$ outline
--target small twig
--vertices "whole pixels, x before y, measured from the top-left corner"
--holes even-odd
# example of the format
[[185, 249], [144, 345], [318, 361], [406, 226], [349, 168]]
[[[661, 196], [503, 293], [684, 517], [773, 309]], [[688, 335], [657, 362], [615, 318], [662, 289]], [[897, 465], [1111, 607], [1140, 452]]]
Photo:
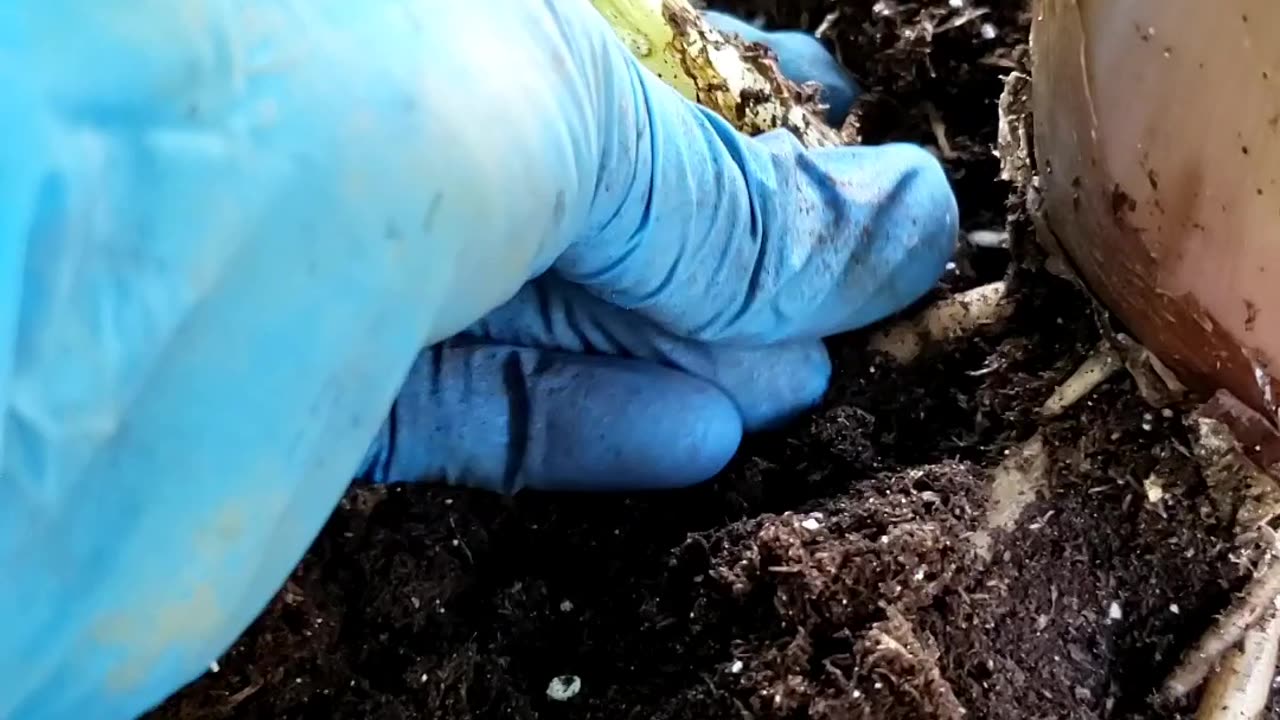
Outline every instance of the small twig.
[[926, 102], [922, 105], [928, 117], [931, 129], [933, 133], [942, 158], [947, 160], [954, 159], [958, 156], [952, 149], [946, 136], [946, 127], [937, 108], [928, 102]]
[[1242, 646], [1231, 650], [1224, 658], [1217, 671], [1208, 681], [1195, 720], [1254, 720], [1260, 717], [1266, 706], [1280, 647], [1280, 607], [1273, 601], [1264, 619], [1245, 633]]
[[254, 678], [249, 685], [232, 695], [226, 700], [225, 705], [228, 708], [232, 708], [239, 704], [255, 693], [263, 687], [263, 680]]
[[836, 9], [825, 16], [814, 32], [814, 36], [820, 39], [827, 39], [832, 28], [841, 17], [842, 13], [841, 9]]
[[933, 31], [935, 35], [942, 33], [968, 23], [983, 16], [988, 14], [990, 10], [986, 8], [971, 8], [942, 24], [935, 27]]
[[474, 557], [458, 529], [454, 521], [452, 513], [449, 517], [449, 523], [455, 535], [453, 544], [461, 548], [470, 563], [474, 566], [475, 562]]
[[1280, 560], [1273, 558], [1265, 571], [1255, 575], [1235, 602], [1183, 657], [1179, 665], [1165, 682], [1162, 694], [1169, 701], [1180, 699], [1200, 685], [1226, 651], [1234, 646], [1245, 634], [1272, 606], [1280, 592]]
[[1087, 396], [1124, 366], [1122, 360], [1105, 342], [1079, 366], [1077, 370], [1060, 385], [1055, 390], [1041, 408], [1040, 413], [1043, 418], [1056, 417], [1081, 399]]

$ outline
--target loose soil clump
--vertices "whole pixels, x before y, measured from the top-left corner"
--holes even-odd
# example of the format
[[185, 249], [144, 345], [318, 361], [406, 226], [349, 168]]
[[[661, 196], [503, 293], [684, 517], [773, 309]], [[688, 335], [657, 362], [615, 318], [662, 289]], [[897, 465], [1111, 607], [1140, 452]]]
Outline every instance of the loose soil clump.
[[[1195, 705], [1157, 709], [1150, 700], [1181, 654], [1226, 606], [1252, 570], [1233, 555], [1234, 524], [1215, 509], [1179, 409], [1161, 412], [1144, 403], [1125, 373], [1051, 421], [1040, 417], [1040, 404], [1098, 345], [1099, 331], [1092, 304], [1075, 286], [1006, 251], [965, 246], [938, 296], [1006, 277], [1017, 306], [1009, 322], [901, 367], [866, 350], [865, 332], [831, 340], [836, 378], [823, 407], [788, 431], [750, 439], [731, 467], [712, 483], [682, 492], [618, 497], [523, 495], [514, 500], [430, 486], [353, 489], [271, 607], [211, 672], [151, 715], [155, 720], [243, 718], [787, 719], [1130, 718], [1189, 717]], [[1027, 18], [1022, 3], [732, 0], [719, 5], [777, 26], [819, 28], [870, 92], [851, 118], [867, 142], [905, 139], [936, 147], [956, 186], [965, 230], [1007, 230], [1024, 243], [1031, 234], [1015, 189], [999, 181], [996, 117], [1003, 77], [1025, 60]], [[1029, 502], [1008, 531], [989, 529], [993, 474], [1002, 464], [1037, 478]], [[582, 688], [568, 701], [548, 698], [548, 685], [559, 676], [576, 676]]]

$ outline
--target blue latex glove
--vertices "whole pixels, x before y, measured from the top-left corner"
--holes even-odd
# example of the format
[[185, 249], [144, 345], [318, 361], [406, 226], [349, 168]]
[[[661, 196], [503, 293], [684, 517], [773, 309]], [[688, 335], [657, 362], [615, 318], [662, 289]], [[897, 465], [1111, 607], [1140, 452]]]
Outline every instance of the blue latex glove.
[[[884, 317], [914, 300], [939, 277], [956, 232], [955, 202], [933, 157], [907, 146], [805, 152], [785, 133], [748, 140], [639, 69], [585, 0], [436, 3], [419, 0], [204, 0], [50, 0], [0, 5], [0, 400], [6, 409], [0, 460], [0, 718], [128, 718], [158, 702], [220, 655], [278, 589], [363, 463], [380, 480], [432, 471], [492, 484], [582, 485], [604, 453], [574, 458], [558, 434], [621, 447], [617, 461], [658, 463], [616, 483], [693, 481], [702, 473], [665, 466], [633, 436], [681, 427], [694, 434], [672, 454], [727, 456], [741, 427], [783, 416], [818, 393], [828, 371], [814, 339]], [[668, 363], [598, 359], [501, 345], [604, 350]], [[794, 379], [752, 360], [748, 348], [779, 343], [772, 356]], [[582, 403], [577, 427], [556, 425], [556, 402]], [[429, 353], [400, 395], [420, 350], [469, 330]], [[501, 344], [461, 348], [467, 337]]]
[[[813, 340], [762, 346], [699, 342], [671, 332], [641, 314], [625, 311], [556, 276], [554, 269], [476, 326], [420, 356], [389, 419], [372, 447], [363, 476], [376, 481], [402, 481], [428, 477], [509, 492], [526, 485], [547, 489], [626, 489], [679, 486], [704, 480], [722, 468], [735, 451], [743, 433], [773, 427], [817, 403], [827, 386], [831, 367], [823, 343]], [[724, 13], [706, 12], [706, 17], [720, 29], [773, 48], [785, 73], [794, 81], [819, 83], [832, 125], [842, 122], [861, 89], [812, 35], [792, 31], [766, 32]], [[681, 288], [671, 288], [672, 302], [681, 303]]]

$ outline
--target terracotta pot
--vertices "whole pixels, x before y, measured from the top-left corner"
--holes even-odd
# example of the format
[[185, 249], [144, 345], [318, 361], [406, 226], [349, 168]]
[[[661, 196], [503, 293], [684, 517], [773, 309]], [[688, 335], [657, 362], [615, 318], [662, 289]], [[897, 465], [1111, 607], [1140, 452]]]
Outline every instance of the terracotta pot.
[[1280, 1], [1265, 0], [1037, 0], [1032, 34], [1035, 153], [1049, 227], [1087, 284], [1150, 350], [1177, 372], [1185, 384], [1206, 395], [1222, 387], [1276, 421], [1280, 365]]

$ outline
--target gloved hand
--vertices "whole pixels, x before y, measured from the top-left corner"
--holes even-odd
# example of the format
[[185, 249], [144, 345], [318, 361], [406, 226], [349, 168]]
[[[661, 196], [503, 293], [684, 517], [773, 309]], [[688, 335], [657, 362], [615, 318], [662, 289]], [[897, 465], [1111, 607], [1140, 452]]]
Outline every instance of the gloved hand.
[[[743, 433], [773, 427], [817, 402], [827, 387], [831, 366], [823, 343], [815, 339], [764, 345], [704, 342], [681, 337], [641, 314], [622, 309], [559, 277], [554, 269], [522, 289], [511, 301], [456, 337], [421, 354], [389, 418], [372, 447], [362, 476], [379, 482], [433, 478], [509, 492], [528, 484], [544, 489], [633, 489], [677, 486], [704, 480], [719, 470], [733, 454]], [[832, 123], [841, 122], [859, 93], [856, 84], [812, 35], [796, 32], [764, 32], [730, 15], [707, 11], [706, 16], [720, 29], [772, 47], [791, 80], [820, 83]], [[673, 306], [705, 306], [701, 287], [671, 287], [664, 291]]]
[[[318, 531], [362, 461], [374, 480], [433, 473], [494, 484], [583, 486], [593, 477], [581, 468], [655, 466], [618, 484], [692, 482], [728, 457], [741, 426], [769, 423], [816, 398], [827, 372], [816, 338], [879, 319], [919, 297], [939, 276], [957, 230], [955, 202], [935, 161], [920, 149], [902, 146], [805, 152], [784, 133], [748, 140], [640, 70], [585, 0], [487, 2], [214, 0], [193, 3], [51, 0], [0, 7], [0, 295], [0, 398], [6, 413], [0, 460], [0, 718], [133, 717], [200, 673], [261, 610]], [[693, 470], [663, 465], [635, 428], [678, 438], [672, 457], [703, 458]], [[619, 448], [630, 456], [568, 455], [569, 440]], [[387, 424], [383, 422], [421, 350], [468, 331], [423, 357]], [[612, 360], [572, 354], [584, 348], [628, 356]], [[797, 370], [791, 379], [760, 361], [763, 356]]]

